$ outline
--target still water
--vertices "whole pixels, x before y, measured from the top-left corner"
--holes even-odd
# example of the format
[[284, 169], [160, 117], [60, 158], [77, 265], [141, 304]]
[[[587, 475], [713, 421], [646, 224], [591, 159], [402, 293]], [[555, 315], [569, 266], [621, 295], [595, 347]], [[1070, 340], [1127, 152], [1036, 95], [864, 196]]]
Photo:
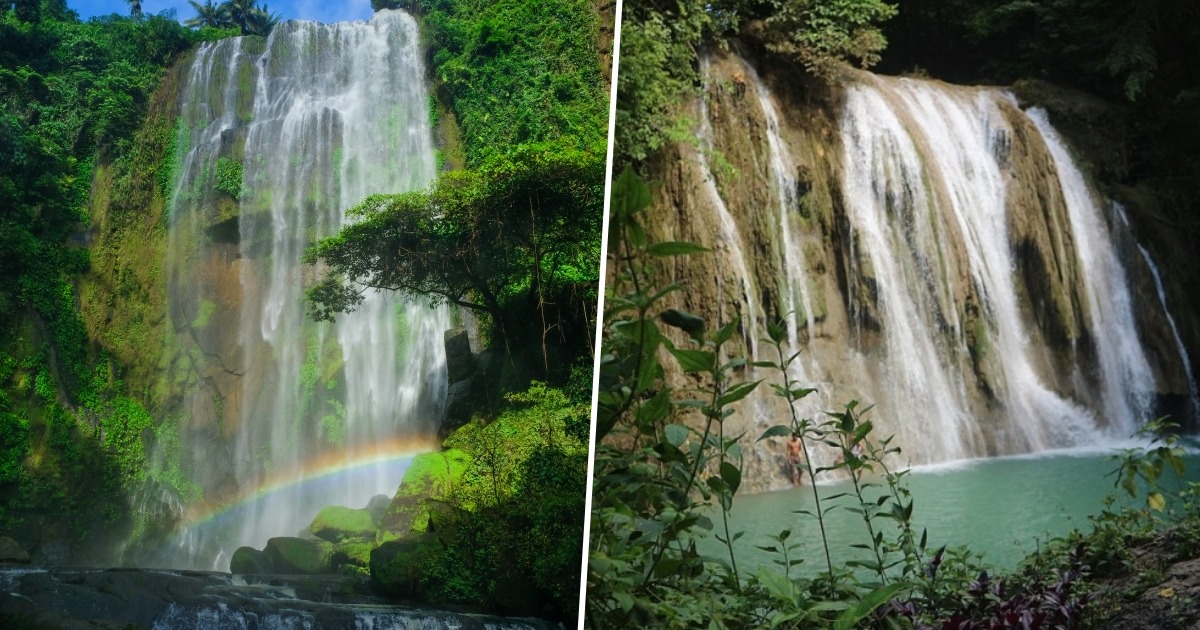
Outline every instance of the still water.
[[[913, 469], [905, 478], [915, 503], [913, 516], [919, 537], [922, 527], [928, 530], [928, 548], [967, 546], [984, 557], [985, 564], [1008, 570], [1049, 538], [1061, 536], [1076, 528], [1086, 531], [1090, 528], [1088, 517], [1103, 511], [1105, 498], [1110, 494], [1125, 502], [1124, 492], [1114, 487], [1116, 464], [1112, 450], [1062, 451], [1027, 456], [973, 460]], [[824, 562], [818, 525], [813, 515], [795, 513], [799, 510], [814, 511], [811, 487], [803, 487], [735, 498], [730, 525], [731, 532], [745, 532], [734, 544], [740, 571], [752, 571], [759, 565], [771, 566], [779, 556], [757, 548], [774, 544], [769, 537], [786, 529], [791, 531], [789, 542], [799, 544], [790, 557], [805, 559], [799, 570], [807, 573], [823, 569]], [[835, 564], [867, 556], [870, 552], [850, 548], [853, 544], [870, 542], [861, 516], [841, 507], [828, 512], [826, 527]], [[819, 485], [823, 508], [854, 505], [853, 488], [848, 481]], [[1186, 479], [1200, 480], [1200, 456], [1188, 455]], [[712, 539], [704, 550], [710, 555], [725, 557], [724, 547]], [[1168, 471], [1165, 487], [1182, 487], [1183, 482]], [[845, 492], [851, 495], [828, 502], [824, 498]], [[879, 496], [880, 488], [869, 489], [869, 497]], [[884, 536], [894, 538], [892, 528]]]

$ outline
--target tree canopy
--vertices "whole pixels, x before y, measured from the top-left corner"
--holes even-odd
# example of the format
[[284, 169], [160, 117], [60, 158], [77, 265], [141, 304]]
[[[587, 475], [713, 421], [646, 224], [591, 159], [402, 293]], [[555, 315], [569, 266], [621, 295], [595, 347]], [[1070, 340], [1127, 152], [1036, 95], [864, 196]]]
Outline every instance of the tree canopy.
[[529, 316], [542, 319], [549, 328], [574, 294], [594, 296], [600, 252], [600, 219], [603, 202], [604, 155], [573, 150], [559, 150], [543, 145], [523, 145], [509, 158], [493, 160], [484, 168], [445, 173], [434, 187], [425, 191], [396, 195], [378, 195], [368, 198], [350, 213], [360, 219], [334, 236], [318, 242], [306, 255], [306, 262], [322, 265], [328, 274], [308, 292], [313, 315], [325, 320], [360, 303], [365, 288], [397, 290], [487, 313], [508, 340], [529, 337]]
[[615, 155], [618, 161], [642, 161], [657, 151], [671, 135], [676, 122], [673, 112], [682, 95], [692, 92], [698, 83], [697, 66], [699, 51], [703, 45], [725, 45], [726, 38], [740, 34], [745, 26], [756, 23], [755, 34], [771, 50], [799, 62], [812, 76], [828, 80], [837, 64], [853, 61], [866, 68], [876, 63], [887, 43], [880, 26], [896, 14], [896, 7], [881, 0], [723, 0], [716, 2], [684, 0], [671, 3], [633, 3], [624, 7], [622, 26], [622, 46], [617, 101]]
[[194, 28], [214, 28], [219, 29], [238, 28], [243, 35], [267, 35], [281, 19], [280, 14], [271, 12], [265, 2], [259, 5], [252, 0], [227, 0], [218, 5], [208, 0], [203, 5], [193, 0], [187, 0], [198, 13], [184, 22], [185, 25]]

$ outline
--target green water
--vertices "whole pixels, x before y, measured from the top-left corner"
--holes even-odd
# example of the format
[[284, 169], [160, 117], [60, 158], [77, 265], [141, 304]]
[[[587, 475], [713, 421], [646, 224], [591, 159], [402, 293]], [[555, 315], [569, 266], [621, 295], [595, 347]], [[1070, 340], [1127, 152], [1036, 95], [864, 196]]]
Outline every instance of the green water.
[[[1090, 452], [982, 460], [911, 471], [906, 479], [915, 503], [916, 532], [928, 529], [928, 548], [965, 546], [984, 556], [985, 563], [1003, 569], [1011, 568], [1048, 538], [1063, 535], [1076, 528], [1086, 531], [1091, 527], [1087, 517], [1103, 510], [1105, 496], [1119, 492], [1113, 486], [1116, 463], [1105, 454]], [[805, 559], [802, 572], [818, 571], [825, 565], [816, 518], [794, 511], [814, 509], [811, 488], [805, 487], [736, 498], [730, 522], [731, 532], [745, 532], [734, 544], [740, 571], [752, 571], [759, 565], [771, 566], [779, 556], [755, 548], [774, 544], [768, 537], [790, 528], [790, 542], [801, 544], [791, 555]], [[854, 558], [866, 558], [870, 552], [850, 548], [852, 544], [870, 542], [861, 517], [844, 509], [834, 509], [827, 518], [826, 527], [835, 564]], [[824, 509], [830, 507], [824, 497], [854, 490], [849, 482], [819, 486]], [[1188, 456], [1189, 479], [1200, 480], [1200, 457]], [[714, 541], [704, 549], [710, 556], [727, 557], [724, 547]], [[835, 505], [851, 506], [853, 495], [832, 501]], [[719, 513], [712, 518], [720, 529]], [[1171, 488], [1183, 482], [1172, 478]], [[869, 496], [878, 496], [879, 490], [872, 489]], [[893, 536], [894, 528], [884, 535]]]

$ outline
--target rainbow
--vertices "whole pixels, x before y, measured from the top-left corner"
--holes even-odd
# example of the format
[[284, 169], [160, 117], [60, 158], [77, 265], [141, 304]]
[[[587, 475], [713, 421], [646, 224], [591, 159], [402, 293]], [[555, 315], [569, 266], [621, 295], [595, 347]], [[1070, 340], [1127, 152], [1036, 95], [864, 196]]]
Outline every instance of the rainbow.
[[186, 511], [184, 521], [190, 526], [202, 525], [215, 520], [226, 514], [265, 498], [274, 493], [297, 485], [384, 463], [393, 462], [436, 450], [439, 442], [429, 437], [413, 437], [409, 436], [346, 450], [339, 450], [322, 454], [298, 467], [269, 474], [258, 487], [244, 492], [232, 501], [217, 503], [205, 502], [194, 505]]

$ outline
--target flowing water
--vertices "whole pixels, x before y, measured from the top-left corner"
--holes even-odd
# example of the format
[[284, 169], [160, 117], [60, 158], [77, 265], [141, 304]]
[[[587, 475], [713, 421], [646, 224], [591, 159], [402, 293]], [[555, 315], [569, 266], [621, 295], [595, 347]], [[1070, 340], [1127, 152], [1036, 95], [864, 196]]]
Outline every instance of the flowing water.
[[[907, 466], [983, 457], [1102, 445], [1129, 437], [1152, 413], [1158, 385], [1141, 337], [1131, 287], [1098, 198], [1043, 111], [1022, 111], [1012, 96], [999, 89], [957, 87], [929, 81], [860, 75], [847, 86], [837, 113], [836, 165], [835, 229], [795, 217], [801, 209], [796, 172], [813, 168], [797, 159], [795, 122], [751, 66], [738, 58], [731, 83], [744, 81], [761, 114], [747, 113], [762, 136], [752, 151], [754, 180], [768, 182], [777, 207], [740, 207], [737, 194], [726, 194], [721, 204], [722, 241], [736, 247], [743, 236], [732, 229], [748, 214], [771, 212], [772, 233], [755, 236], [780, 241], [772, 276], [743, 279], [744, 287], [761, 286], [768, 310], [748, 313], [759, 329], [746, 335], [764, 338], [767, 319], [785, 316], [791, 349], [805, 351], [793, 376], [822, 391], [802, 405], [801, 416], [814, 416], [853, 397], [877, 405], [871, 416], [880, 436], [894, 435]], [[755, 452], [748, 461], [748, 488], [769, 489], [788, 485], [774, 457]], [[780, 406], [766, 403], [772, 392], [763, 386], [747, 404], [748, 434], [755, 435], [780, 421]], [[713, 108], [700, 103], [702, 145], [713, 136]], [[833, 462], [834, 452], [818, 448], [814, 458], [820, 466]], [[707, 62], [702, 70], [714, 86], [722, 80]], [[840, 271], [837, 282], [819, 280], [831, 267]], [[704, 187], [720, 199], [706, 169]]]
[[709, 163], [708, 155], [713, 149], [713, 140], [711, 127], [708, 122], [707, 105], [702, 99], [699, 106], [702, 112], [699, 138], [700, 146], [696, 154], [702, 177], [704, 190], [717, 215], [722, 237], [721, 241], [727, 250], [726, 255], [735, 265], [742, 288], [743, 305], [745, 309], [742, 325], [742, 329], [752, 357], [758, 357], [758, 309], [759, 297], [756, 290], [753, 276], [749, 272], [742, 242], [742, 236], [736, 222], [722, 198]]
[[[447, 308], [430, 309], [401, 295], [368, 291], [357, 310], [332, 324], [313, 323], [305, 313], [304, 292], [318, 272], [299, 260], [309, 244], [355, 219], [346, 212], [369, 195], [422, 189], [433, 180], [436, 168], [416, 23], [402, 11], [381, 11], [368, 22], [324, 24], [291, 20], [277, 26], [267, 40], [243, 37], [206, 44], [199, 49], [184, 84], [176, 148], [180, 159], [170, 204], [168, 265], [171, 313], [179, 343], [167, 349], [169, 378], [183, 403], [177, 421], [180, 458], [197, 483], [177, 546], [164, 557], [169, 566], [225, 569], [231, 552], [240, 545], [262, 546], [270, 536], [295, 535], [326, 504], [362, 507], [374, 495], [395, 493], [406, 457], [426, 447], [442, 411], [446, 385], [443, 333], [452, 326]], [[237, 506], [218, 531], [188, 525], [187, 520]], [[304, 482], [320, 475], [320, 484]]]

